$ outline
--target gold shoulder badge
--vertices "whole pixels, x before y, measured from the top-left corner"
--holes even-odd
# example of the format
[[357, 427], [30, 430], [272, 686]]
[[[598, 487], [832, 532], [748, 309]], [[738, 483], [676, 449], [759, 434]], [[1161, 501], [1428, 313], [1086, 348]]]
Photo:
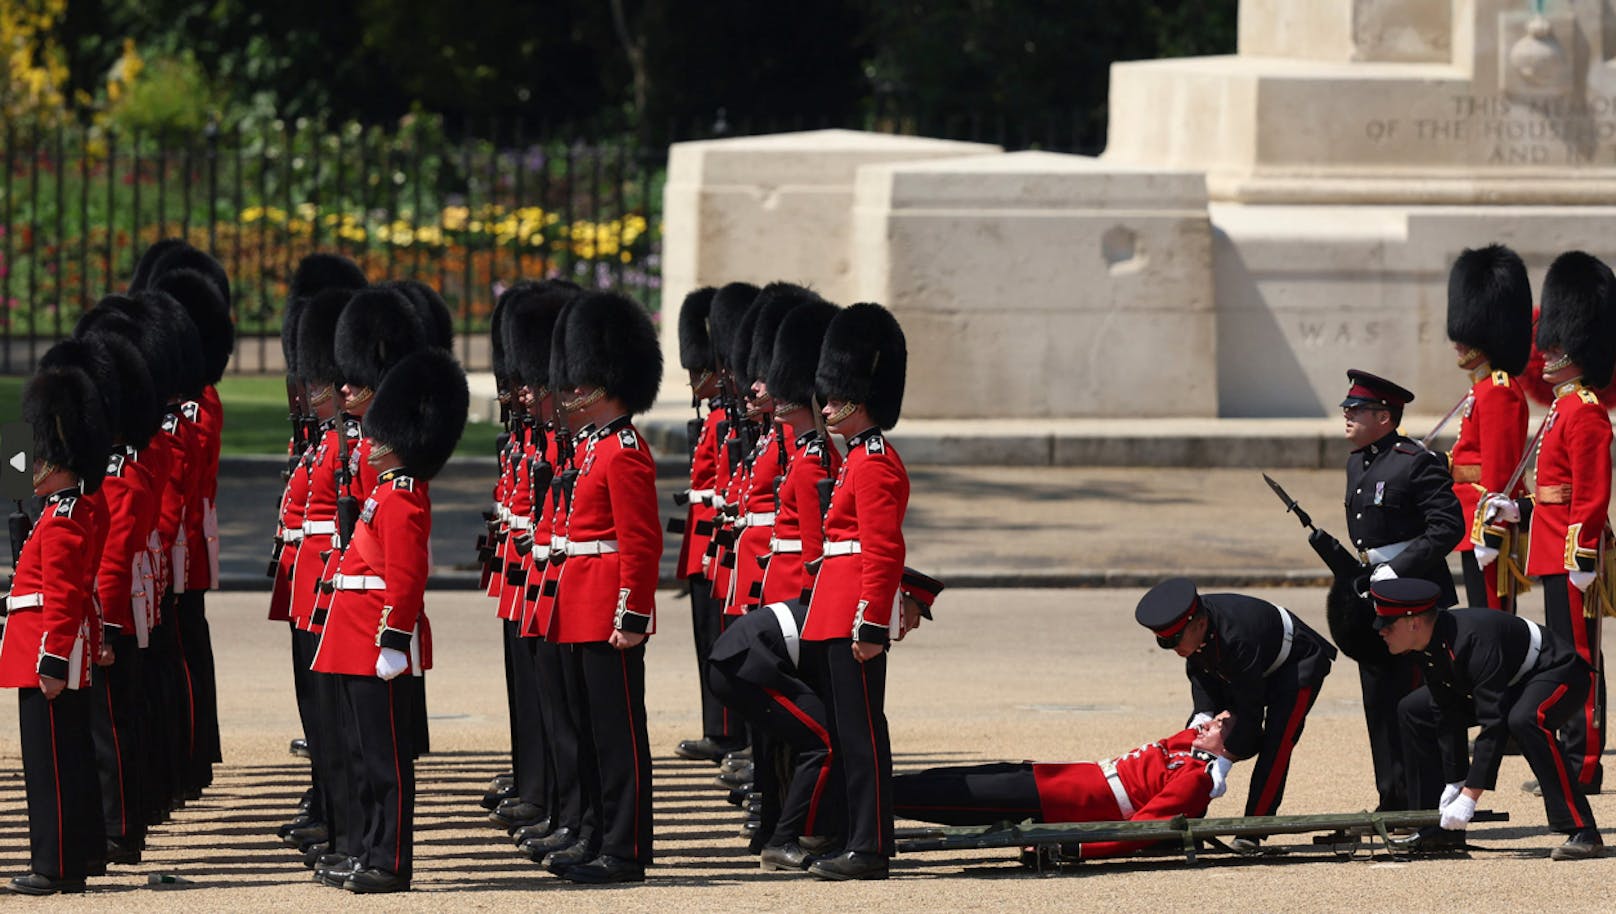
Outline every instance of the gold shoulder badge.
[[1589, 405], [1595, 405], [1599, 403], [1597, 394], [1592, 390], [1585, 388], [1579, 388], [1578, 395], [1582, 402]]
[[393, 489], [400, 491], [413, 491], [414, 485], [413, 477], [407, 476], [399, 476], [393, 482]]
[[1509, 386], [1510, 381], [1510, 377], [1507, 372], [1500, 370], [1496, 370], [1491, 373], [1491, 379], [1494, 386], [1503, 387]]

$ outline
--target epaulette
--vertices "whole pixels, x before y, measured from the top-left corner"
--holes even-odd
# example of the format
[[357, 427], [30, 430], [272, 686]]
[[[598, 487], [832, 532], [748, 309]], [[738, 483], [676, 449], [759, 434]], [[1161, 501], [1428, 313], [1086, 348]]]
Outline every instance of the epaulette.
[[345, 421], [345, 433], [347, 438], [354, 439], [360, 438], [362, 434], [362, 425], [360, 420], [350, 418]]
[[1578, 395], [1582, 402], [1589, 405], [1597, 405], [1599, 402], [1597, 394], [1594, 391], [1587, 388], [1579, 388]]
[[815, 438], [808, 443], [804, 448], [802, 453], [806, 455], [818, 456], [824, 453], [823, 441], [817, 438]]
[[126, 458], [124, 454], [113, 453], [109, 457], [105, 473], [108, 478], [120, 478], [125, 465]]
[[53, 511], [53, 516], [62, 517], [71, 517], [78, 500], [76, 496], [63, 497], [59, 502], [57, 502]]
[[639, 443], [637, 435], [633, 428], [625, 427], [618, 431], [618, 439], [622, 447], [628, 449], [638, 449]]
[[393, 489], [401, 491], [414, 491], [414, 479], [410, 476], [398, 476], [393, 481]]
[[1416, 442], [1411, 440], [1405, 440], [1395, 443], [1394, 448], [1397, 452], [1412, 455], [1417, 455], [1428, 452]]
[[884, 438], [880, 434], [872, 435], [863, 442], [864, 448], [869, 453], [882, 454], [885, 450]]
[[1500, 370], [1494, 370], [1491, 374], [1491, 379], [1494, 386], [1501, 387], [1508, 387], [1512, 378], [1507, 372]]
[[187, 420], [195, 422], [198, 419], [200, 407], [196, 401], [186, 401], [181, 406], [181, 410]]
[[165, 413], [161, 427], [164, 432], [171, 433], [175, 433], [178, 427], [179, 417], [173, 413]]

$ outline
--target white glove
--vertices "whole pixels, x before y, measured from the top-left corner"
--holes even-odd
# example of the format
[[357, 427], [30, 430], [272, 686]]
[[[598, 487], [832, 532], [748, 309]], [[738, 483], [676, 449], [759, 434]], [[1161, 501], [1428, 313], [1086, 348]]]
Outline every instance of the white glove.
[[1597, 576], [1597, 572], [1591, 571], [1571, 571], [1568, 576], [1571, 584], [1576, 587], [1579, 592], [1585, 592], [1589, 586], [1593, 583]]
[[1484, 568], [1488, 566], [1497, 559], [1500, 550], [1480, 544], [1473, 546], [1473, 554], [1477, 562], [1479, 567]]
[[1447, 784], [1445, 788], [1438, 805], [1439, 810], [1448, 806], [1455, 798], [1459, 796], [1464, 786], [1464, 781]]
[[1189, 729], [1193, 729], [1198, 727], [1203, 724], [1211, 722], [1215, 717], [1207, 712], [1196, 712], [1186, 726]]
[[1370, 581], [1376, 582], [1398, 578], [1398, 576], [1394, 570], [1390, 568], [1389, 564], [1384, 563], [1377, 566], [1371, 576]]
[[1476, 804], [1474, 799], [1461, 793], [1448, 804], [1441, 808], [1440, 828], [1451, 830], [1459, 830], [1465, 828], [1471, 820], [1475, 812]]
[[375, 664], [376, 675], [383, 680], [391, 680], [405, 671], [408, 666], [408, 658], [404, 653], [392, 648], [381, 648]]
[[1521, 517], [1519, 507], [1515, 500], [1501, 494], [1495, 494], [1488, 497], [1485, 503], [1483, 518], [1484, 522], [1489, 523], [1499, 522], [1513, 524], [1518, 523]]
[[1209, 794], [1209, 799], [1216, 799], [1222, 796], [1227, 790], [1227, 777], [1233, 763], [1229, 758], [1219, 757], [1210, 764], [1208, 770], [1214, 784]]

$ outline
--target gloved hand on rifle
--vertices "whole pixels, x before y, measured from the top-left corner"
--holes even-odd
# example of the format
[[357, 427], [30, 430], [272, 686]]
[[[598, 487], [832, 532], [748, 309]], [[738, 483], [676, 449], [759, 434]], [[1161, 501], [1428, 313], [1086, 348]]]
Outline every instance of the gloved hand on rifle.
[[1495, 494], [1488, 496], [1484, 503], [1483, 516], [1484, 523], [1495, 524], [1514, 524], [1519, 523], [1521, 516], [1519, 506], [1515, 500], [1503, 494]]
[[1449, 830], [1462, 830], [1471, 822], [1476, 809], [1476, 800], [1462, 792], [1441, 809], [1440, 827]]

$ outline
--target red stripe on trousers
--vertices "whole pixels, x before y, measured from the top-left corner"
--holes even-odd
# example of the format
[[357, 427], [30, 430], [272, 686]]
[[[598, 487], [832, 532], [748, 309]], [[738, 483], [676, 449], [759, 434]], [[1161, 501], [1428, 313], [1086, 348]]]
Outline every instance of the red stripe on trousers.
[[395, 684], [394, 680], [387, 680], [389, 717], [391, 743], [394, 759], [396, 792], [397, 796], [395, 836], [395, 863], [393, 869], [394, 876], [399, 873], [402, 857], [402, 802], [403, 798], [401, 770], [399, 760], [395, 707], [393, 691]]
[[873, 716], [870, 712], [870, 703], [868, 693], [868, 680], [866, 667], [861, 662], [860, 669], [866, 717], [872, 751], [872, 757], [877, 769], [872, 773], [876, 797], [874, 813], [878, 820], [876, 833], [878, 842], [877, 853], [884, 856], [887, 852], [883, 842], [884, 832], [880, 822], [881, 792], [879, 752], [873, 726]]
[[[1570, 582], [1568, 575], [1566, 583], [1571, 630], [1576, 651], [1595, 670], [1590, 675], [1590, 688], [1582, 707], [1585, 740], [1582, 757], [1577, 760], [1578, 780], [1582, 780], [1585, 772], [1591, 777], [1599, 763], [1600, 747], [1603, 742], [1596, 713], [1600, 662], [1588, 638], [1588, 622], [1584, 614], [1584, 594]], [[1594, 621], [1594, 625], [1602, 625], [1602, 617]]]
[[56, 724], [53, 703], [47, 698], [47, 709], [50, 726], [50, 740], [53, 769], [53, 779], [58, 847], [58, 867], [57, 878], [65, 877], [65, 849], [64, 836], [65, 830], [62, 814], [61, 785], [57, 747]]
[[1535, 722], [1547, 741], [1551, 756], [1555, 763], [1555, 772], [1560, 785], [1562, 794], [1565, 798], [1574, 825], [1580, 829], [1586, 826], [1571, 800], [1572, 794], [1572, 787], [1560, 749], [1556, 735], [1545, 726], [1545, 716], [1549, 707], [1565, 694], [1567, 686], [1561, 685], [1543, 702], [1537, 708], [1535, 714]]
[[1275, 793], [1287, 774], [1291, 754], [1296, 738], [1296, 734], [1305, 718], [1313, 691], [1309, 688], [1303, 688], [1299, 691], [1297, 700], [1287, 720], [1282, 740], [1259, 798], [1255, 815], [1270, 815]]
[[815, 834], [814, 825], [820, 800], [831, 770], [834, 754], [828, 732], [809, 715], [776, 690], [765, 687], [764, 691], [796, 718], [824, 743], [826, 751], [825, 759], [820, 768], [810, 800], [810, 808], [804, 824], [804, 834]]
[[120, 823], [120, 837], [128, 834], [127, 817], [127, 796], [124, 784], [124, 767], [121, 747], [113, 701], [110, 689], [106, 689], [107, 703], [107, 711], [114, 743], [115, 768], [118, 780]]

